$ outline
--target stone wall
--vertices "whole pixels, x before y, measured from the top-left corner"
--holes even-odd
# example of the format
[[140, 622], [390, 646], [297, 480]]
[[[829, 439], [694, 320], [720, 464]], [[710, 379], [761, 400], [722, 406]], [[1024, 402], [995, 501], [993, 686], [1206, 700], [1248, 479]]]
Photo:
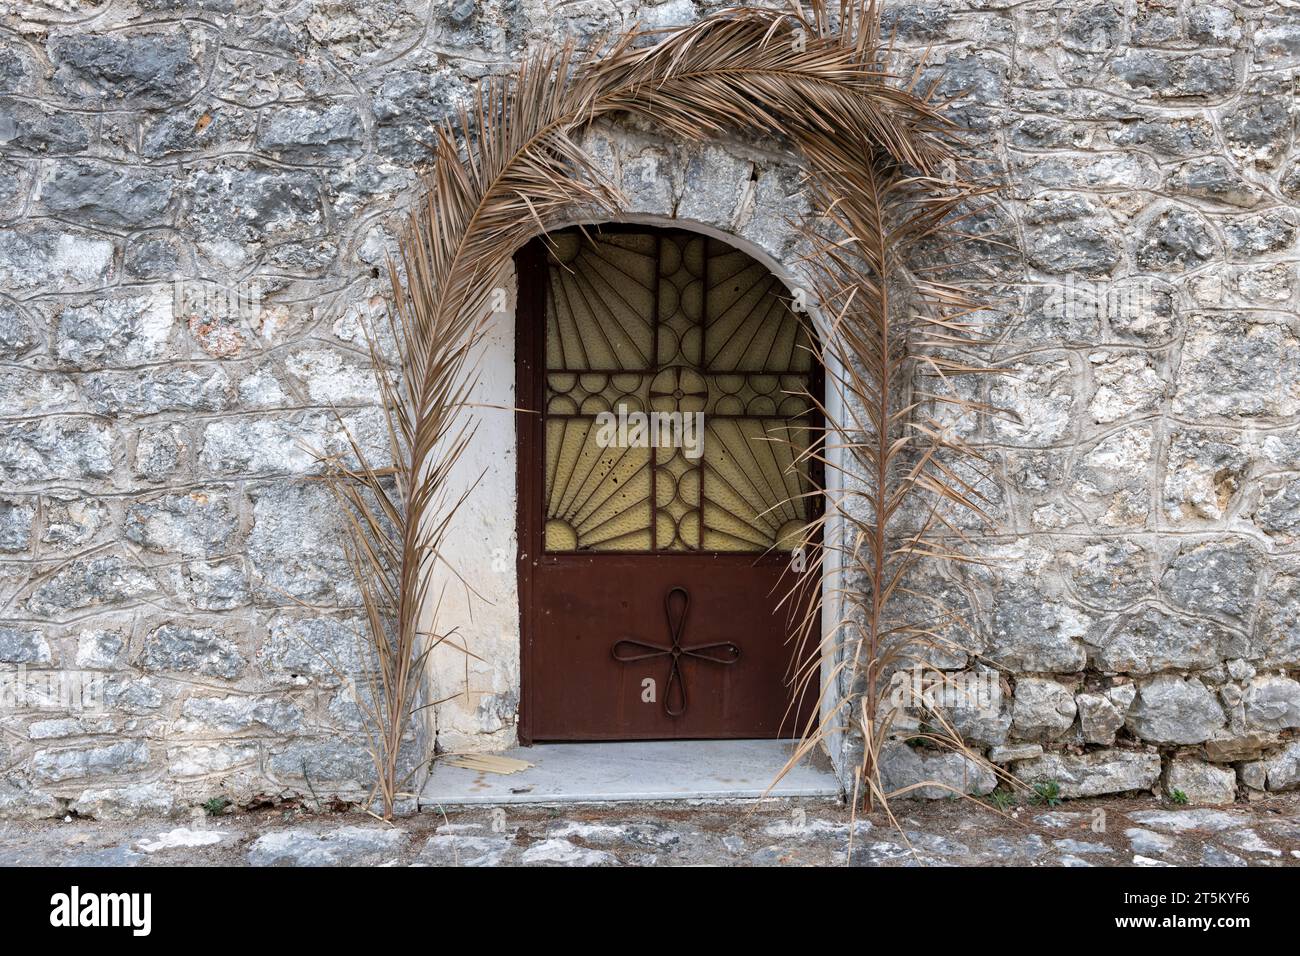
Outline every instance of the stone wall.
[[[1300, 584], [1297, 543], [1300, 496], [1300, 325], [1296, 312], [1300, 171], [1295, 144], [1296, 67], [1300, 65], [1300, 5], [1156, 2], [1120, 4], [894, 4], [887, 14], [912, 49], [936, 42], [939, 90], [964, 97], [954, 105], [1008, 183], [1003, 203], [978, 226], [1007, 244], [984, 261], [989, 295], [1007, 305], [985, 317], [992, 359], [1007, 370], [972, 395], [1016, 415], [969, 425], [967, 434], [988, 453], [996, 480], [987, 485], [999, 527], [977, 550], [995, 561], [990, 567], [934, 572], [975, 626], [967, 637], [981, 657], [1008, 667], [1000, 713], [955, 717], [967, 738], [1031, 782], [1057, 781], [1065, 797], [1163, 786], [1197, 801], [1229, 801], [1239, 787], [1277, 790], [1297, 786], [1300, 714]], [[899, 783], [921, 775], [959, 780], [960, 760], [899, 749], [887, 764]], [[991, 777], [975, 774], [972, 789], [991, 789]], [[957, 657], [944, 667], [983, 666]]]
[[[198, 0], [6, 3], [0, 37], [0, 666], [34, 686], [50, 671], [103, 675], [105, 708], [81, 712], [35, 702], [0, 712], [0, 814], [129, 814], [207, 799], [360, 793], [369, 772], [355, 705], [313, 647], [353, 667], [356, 599], [328, 492], [311, 480], [314, 450], [343, 451], [335, 409], [376, 448], [383, 437], [357, 321], [380, 304], [394, 213], [412, 198], [429, 126], [528, 43], [573, 32], [688, 21], [707, 8], [697, 3]], [[933, 45], [928, 67], [1009, 189], [982, 225], [1006, 244], [977, 276], [1005, 306], [984, 316], [1008, 373], [984, 384], [982, 396], [1020, 417], [970, 426], [995, 461], [999, 532], [980, 544], [999, 563], [975, 570], [935, 569], [936, 583], [968, 606], [973, 649], [1008, 668], [1001, 711], [962, 727], [970, 739], [1029, 779], [1058, 780], [1067, 796], [1167, 785], [1199, 800], [1224, 800], [1236, 787], [1281, 789], [1300, 785], [1300, 433], [1295, 72], [1300, 63], [1300, 7], [1293, 3], [934, 2], [885, 5], [908, 58]], [[652, 131], [610, 130], [591, 145], [647, 214], [706, 224], [788, 264], [792, 243], [777, 214], [798, 209], [797, 181], [767, 144], [733, 143], [707, 153], [656, 144]], [[509, 744], [518, 684], [513, 608], [513, 530], [498, 497], [469, 509], [467, 557], [494, 598], [466, 629], [491, 654], [435, 729], [456, 746]], [[509, 423], [497, 426], [490, 487], [512, 494]], [[899, 776], [953, 772], [944, 758], [909, 749], [895, 759]], [[206, 297], [209, 280], [239, 291], [239, 308]], [[508, 396], [508, 360], [492, 387]]]

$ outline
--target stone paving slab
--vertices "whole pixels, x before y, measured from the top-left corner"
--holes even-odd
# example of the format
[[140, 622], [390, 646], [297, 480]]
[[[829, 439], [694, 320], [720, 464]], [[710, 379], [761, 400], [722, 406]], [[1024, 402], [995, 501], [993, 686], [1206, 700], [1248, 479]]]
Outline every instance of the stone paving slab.
[[0, 865], [113, 866], [200, 865], [249, 866], [603, 866], [693, 865], [822, 866], [1300, 866], [1300, 794], [1286, 794], [1255, 803], [1218, 809], [1177, 808], [1150, 798], [1070, 801], [1057, 808], [1017, 807], [1004, 816], [966, 801], [894, 804], [901, 831], [880, 814], [857, 817], [836, 801], [778, 800], [759, 802], [467, 807], [403, 817], [391, 826], [359, 813], [311, 813], [299, 807], [178, 820], [151, 817], [129, 822], [64, 821], [0, 824]]
[[781, 775], [798, 744], [785, 740], [681, 740], [538, 745], [506, 751], [501, 756], [527, 761], [533, 766], [510, 775], [480, 772], [438, 762], [423, 789], [420, 803], [437, 805], [525, 803], [642, 802], [683, 799], [722, 799], [774, 797], [838, 797], [841, 786], [824, 754], [814, 753]]

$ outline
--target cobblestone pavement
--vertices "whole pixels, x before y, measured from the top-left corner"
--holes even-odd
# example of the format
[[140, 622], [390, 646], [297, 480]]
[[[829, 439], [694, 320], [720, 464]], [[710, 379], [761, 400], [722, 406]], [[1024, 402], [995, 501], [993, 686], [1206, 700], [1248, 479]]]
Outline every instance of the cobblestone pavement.
[[1216, 808], [1175, 807], [1150, 798], [1072, 801], [1055, 808], [1018, 807], [1004, 816], [964, 802], [894, 804], [900, 828], [879, 813], [851, 820], [848, 808], [826, 801], [773, 801], [760, 804], [634, 804], [554, 807], [460, 808], [414, 814], [391, 826], [359, 813], [313, 813], [298, 806], [208, 817], [198, 810], [190, 820], [147, 818], [121, 823], [69, 818], [61, 822], [0, 824], [0, 865], [139, 866], [162, 865], [352, 865], [477, 866], [510, 865], [571, 866], [642, 865], [1010, 865], [1039, 866], [1300, 865], [1300, 793], [1245, 804]]

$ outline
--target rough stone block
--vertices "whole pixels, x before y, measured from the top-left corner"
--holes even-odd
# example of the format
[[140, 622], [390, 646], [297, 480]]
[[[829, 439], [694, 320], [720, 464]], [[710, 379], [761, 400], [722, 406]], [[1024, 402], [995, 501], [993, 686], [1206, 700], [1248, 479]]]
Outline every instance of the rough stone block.
[[1116, 625], [1096, 640], [1095, 663], [1102, 670], [1113, 673], [1148, 674], [1173, 669], [1187, 670], [1213, 667], [1228, 658], [1245, 653], [1247, 641], [1243, 635], [1206, 619], [1172, 614], [1157, 606], [1149, 605], [1122, 617]]
[[1198, 313], [1188, 317], [1189, 328], [1175, 382], [1173, 410], [1182, 417], [1226, 416], [1235, 419], [1251, 416], [1291, 416], [1300, 410], [1300, 392], [1291, 371], [1300, 360], [1300, 342], [1290, 318], [1280, 313]]
[[103, 629], [86, 629], [79, 632], [76, 655], [76, 663], [79, 668], [103, 670], [112, 670], [120, 666], [122, 653], [127, 643], [125, 636], [121, 631]]
[[184, 187], [189, 198], [188, 225], [198, 238], [236, 243], [259, 243], [296, 235], [316, 235], [323, 223], [321, 184], [315, 175], [301, 170], [246, 169], [224, 166], [211, 169], [196, 169]]
[[33, 789], [26, 785], [22, 785], [7, 777], [0, 777], [0, 819], [22, 819], [39, 820], [54, 817], [60, 812], [60, 805], [54, 797], [40, 789]]
[[337, 503], [328, 489], [320, 485], [280, 484], [256, 490], [253, 500], [253, 526], [247, 548], [256, 575], [261, 579], [255, 589], [273, 603], [284, 603], [292, 598], [317, 604], [355, 605], [357, 596], [351, 570], [343, 550], [341, 525]]
[[229, 551], [238, 532], [238, 518], [227, 495], [218, 491], [195, 490], [187, 494], [170, 495], [132, 503], [127, 508], [123, 531], [127, 539], [154, 553], [193, 556], [215, 556]]
[[47, 287], [56, 287], [65, 292], [102, 287], [109, 279], [113, 265], [115, 248], [112, 240], [80, 231], [64, 231], [55, 224], [40, 225], [0, 229], [0, 286], [10, 290], [34, 291]]
[[1129, 713], [1126, 723], [1130, 731], [1142, 740], [1165, 744], [1191, 744], [1204, 742], [1226, 726], [1226, 718], [1222, 708], [1213, 695], [1199, 679], [1184, 679], [1174, 675], [1160, 675], [1141, 685], [1137, 699]]
[[347, 866], [380, 865], [395, 859], [410, 837], [400, 829], [350, 826], [326, 830], [303, 827], [267, 833], [257, 838], [248, 851], [248, 862], [254, 866]]
[[397, 70], [386, 75], [375, 96], [372, 107], [376, 122], [376, 141], [382, 154], [400, 162], [424, 160], [435, 140], [431, 130], [442, 120], [449, 117], [458, 104], [467, 98], [469, 90], [457, 76], [420, 70]]
[[90, 136], [85, 118], [44, 104], [36, 104], [6, 96], [0, 96], [0, 144], [8, 150], [21, 151], [39, 156], [76, 154], [85, 149], [89, 142]]
[[174, 569], [171, 578], [178, 593], [183, 595], [196, 609], [210, 611], [223, 611], [247, 605], [251, 599], [251, 591], [243, 558], [232, 558], [224, 561], [199, 561], [187, 562]]
[[1281, 752], [1264, 761], [1267, 789], [1271, 791], [1279, 791], [1292, 790], [1300, 787], [1300, 741], [1291, 741]]
[[1288, 573], [1276, 576], [1269, 586], [1262, 604], [1254, 650], [1259, 656], [1261, 665], [1279, 667], [1300, 667], [1300, 577]]
[[56, 614], [74, 611], [141, 598], [158, 590], [156, 582], [144, 569], [120, 556], [105, 556], [71, 561], [38, 586], [26, 603], [33, 612]]
[[1144, 269], [1168, 272], [1182, 272], [1210, 262], [1221, 251], [1210, 225], [1199, 213], [1183, 208], [1174, 208], [1164, 212], [1149, 221], [1138, 238], [1137, 263]]
[[1123, 236], [1113, 218], [1102, 208], [1079, 196], [1072, 196], [1062, 199], [1054, 198], [1029, 200], [1025, 216], [1027, 228], [1025, 248], [1031, 264], [1045, 272], [1060, 275], [1104, 276], [1112, 272], [1122, 259]]
[[1168, 463], [1163, 491], [1163, 508], [1171, 521], [1180, 524], [1196, 521], [1218, 521], [1224, 518], [1246, 479], [1251, 456], [1236, 433], [1201, 429], [1175, 429], [1170, 433], [1167, 457]]
[[19, 358], [32, 350], [44, 340], [36, 321], [29, 311], [7, 301], [0, 301], [0, 358], [10, 359]]
[[257, 146], [266, 153], [294, 162], [320, 163], [337, 162], [359, 154], [362, 148], [363, 126], [360, 115], [353, 106], [338, 104], [321, 109], [311, 106], [295, 106], [272, 111], [265, 117], [257, 136]]
[[1190, 757], [1177, 757], [1171, 762], [1165, 785], [1166, 792], [1172, 795], [1176, 791], [1181, 791], [1191, 803], [1217, 805], [1233, 803], [1236, 795], [1237, 776], [1234, 770], [1218, 767]]
[[209, 627], [197, 627], [180, 623], [169, 623], [156, 628], [145, 640], [140, 664], [149, 670], [167, 672], [188, 672], [231, 680], [238, 678], [244, 671], [246, 664], [237, 644], [218, 629]]
[[1013, 710], [1013, 725], [1016, 735], [1022, 739], [1053, 740], [1062, 737], [1073, 724], [1078, 709], [1072, 691], [1057, 681], [1026, 677], [1016, 682]]
[[19, 664], [49, 664], [51, 660], [51, 651], [47, 641], [39, 630], [33, 627], [6, 624], [0, 626], [0, 662]]
[[300, 781], [318, 786], [323, 783], [333, 789], [364, 789], [375, 777], [373, 758], [364, 746], [343, 741], [321, 741], [298, 740], [271, 756], [268, 762], [269, 771], [283, 781]]
[[1172, 193], [1222, 204], [1246, 208], [1256, 205], [1263, 195], [1260, 189], [1244, 179], [1232, 164], [1220, 157], [1204, 157], [1185, 162], [1172, 171], [1165, 183], [1165, 188]]
[[103, 479], [113, 472], [113, 450], [116, 445], [116, 433], [101, 421], [78, 418], [48, 418], [38, 421], [18, 421], [12, 424], [0, 424], [0, 478], [24, 484], [33, 484], [42, 481]]
[[1294, 250], [1297, 232], [1295, 212], [1275, 210], [1255, 215], [1230, 219], [1223, 223], [1223, 232], [1229, 257], [1236, 259], [1250, 259]]
[[188, 447], [188, 442], [182, 429], [174, 424], [141, 429], [138, 435], [132, 462], [132, 472], [139, 477], [158, 482], [164, 481], [179, 470]]
[[1154, 430], [1147, 426], [1134, 426], [1111, 434], [1080, 454], [1069, 474], [1071, 494], [1097, 514], [1093, 525], [1102, 528], [1129, 528], [1142, 526], [1146, 522], [1151, 502], [1151, 467], [1156, 451]]
[[111, 229], [134, 229], [166, 223], [174, 192], [174, 183], [170, 177], [144, 168], [124, 168], [119, 165], [79, 160], [61, 163], [55, 166], [41, 187], [41, 202], [52, 215], [81, 223], [102, 225]]
[[0, 551], [15, 553], [25, 552], [30, 547], [36, 514], [36, 509], [30, 500], [21, 498], [0, 498]]
[[1151, 554], [1139, 543], [1124, 539], [1107, 539], [1062, 550], [1061, 562], [1067, 568], [1075, 591], [1087, 602], [1109, 608], [1128, 606], [1153, 593]]
[[125, 740], [101, 746], [37, 751], [32, 758], [32, 774], [36, 780], [47, 783], [56, 783], [68, 780], [118, 776], [144, 769], [149, 763], [148, 744], [142, 740]]
[[1124, 722], [1124, 713], [1118, 709], [1113, 701], [1103, 694], [1082, 693], [1076, 696], [1076, 700], [1083, 739], [1090, 743], [1109, 745], [1113, 744], [1116, 734]]
[[230, 696], [226, 697], [190, 697], [182, 706], [182, 719], [175, 728], [177, 733], [190, 734], [224, 734], [244, 732], [254, 729], [267, 733], [283, 736], [297, 731], [302, 724], [302, 711], [289, 700], [267, 698]]
[[1229, 763], [1257, 759], [1279, 742], [1276, 735], [1264, 733], [1254, 733], [1240, 734], [1225, 733], [1209, 738], [1205, 744], [1207, 759], [1217, 763]]
[[[996, 777], [988, 767], [957, 752], [925, 752], [894, 741], [886, 745], [881, 753], [880, 768], [882, 787], [888, 794], [910, 787], [916, 787], [899, 796], [926, 799], [943, 799], [951, 797], [956, 793], [983, 795], [991, 792], [997, 785]], [[931, 780], [938, 785], [914, 786]]]
[[1121, 750], [1104, 750], [1080, 755], [1055, 753], [1048, 753], [1037, 758], [1016, 763], [1012, 768], [1015, 775], [1029, 784], [1055, 782], [1059, 785], [1061, 797], [1070, 798], [1088, 797], [1150, 789], [1158, 782], [1162, 767], [1159, 754], [1154, 752]]
[[[1241, 539], [1187, 546], [1174, 557], [1161, 579], [1161, 587], [1170, 602], [1176, 606], [1198, 614], [1215, 614], [1240, 621], [1246, 618], [1253, 608], [1263, 560], [1253, 547]], [[1240, 649], [1224, 656], [1241, 656]]]
[[74, 800], [70, 808], [79, 817], [87, 817], [99, 820], [128, 820], [143, 816], [168, 816], [175, 810], [175, 800], [165, 783], [149, 783], [116, 788], [86, 789]]
[[1041, 744], [1031, 743], [1015, 743], [991, 748], [988, 754], [988, 759], [993, 763], [1001, 765], [1020, 760], [1026, 760], [1038, 757], [1044, 753]]
[[1135, 94], [1150, 97], [1157, 100], [1218, 99], [1232, 92], [1238, 82], [1236, 69], [1229, 53], [1220, 51], [1188, 53], [1146, 49], [1133, 49], [1112, 60], [1111, 68], [1117, 80]]
[[52, 37], [47, 47], [55, 72], [55, 84], [66, 93], [89, 105], [119, 107], [123, 99], [141, 105], [161, 106], [186, 100], [197, 90], [202, 79], [199, 66], [194, 55], [191, 36], [184, 29], [177, 28], [158, 32], [102, 34], [81, 33]]
[[170, 747], [167, 751], [168, 773], [176, 777], [194, 777], [226, 773], [254, 764], [258, 759], [260, 750], [256, 743], [200, 744]]
[[101, 365], [123, 365], [144, 364], [159, 359], [166, 354], [174, 326], [169, 291], [161, 290], [151, 295], [104, 298], [88, 304], [63, 308], [57, 315], [54, 351], [61, 362], [80, 368], [89, 368]]
[[268, 638], [258, 653], [258, 664], [274, 681], [302, 685], [311, 681], [333, 686], [339, 683], [339, 673], [351, 677], [361, 672], [359, 640], [364, 640], [365, 620], [358, 618], [304, 617], [296, 613], [277, 615], [268, 625]]
[[1245, 717], [1247, 728], [1252, 730], [1277, 731], [1300, 727], [1300, 682], [1287, 677], [1277, 676], [1262, 676], [1254, 678], [1247, 686], [1244, 697]]

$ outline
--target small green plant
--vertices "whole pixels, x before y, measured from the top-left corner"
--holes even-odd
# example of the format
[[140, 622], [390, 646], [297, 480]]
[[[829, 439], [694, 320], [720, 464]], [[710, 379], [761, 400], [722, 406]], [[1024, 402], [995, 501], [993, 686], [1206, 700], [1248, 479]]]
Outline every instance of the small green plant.
[[203, 808], [209, 816], [219, 816], [231, 805], [231, 801], [224, 797], [212, 797], [203, 804]]
[[1000, 811], [1006, 811], [1016, 803], [1016, 796], [1013, 791], [1004, 788], [1000, 788], [993, 791], [988, 797], [989, 802]]
[[1062, 800], [1059, 783], [1054, 780], [1035, 784], [1032, 800], [1037, 805], [1044, 805], [1050, 807], [1060, 806]]
[[1170, 794], [1170, 798], [1173, 803], [1180, 806], [1186, 805], [1189, 803], [1189, 799], [1186, 793], [1180, 789], [1174, 789]]

